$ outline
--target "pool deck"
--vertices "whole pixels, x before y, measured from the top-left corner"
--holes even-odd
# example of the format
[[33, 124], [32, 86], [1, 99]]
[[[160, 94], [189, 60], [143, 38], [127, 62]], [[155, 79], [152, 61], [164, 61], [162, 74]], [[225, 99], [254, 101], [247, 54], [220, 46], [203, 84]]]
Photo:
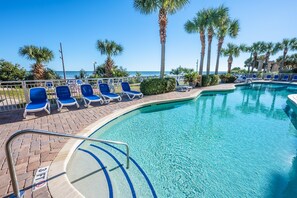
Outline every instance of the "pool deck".
[[[235, 89], [234, 84], [219, 84], [221, 85], [194, 89], [189, 92], [172, 92], [164, 94], [150, 96], [146, 96], [142, 99], [136, 99], [132, 101], [125, 99], [121, 102], [112, 102], [107, 105], [95, 105], [85, 109], [82, 105], [80, 109], [73, 108], [65, 109], [58, 113], [56, 109], [52, 110], [52, 114], [48, 115], [44, 112], [33, 114], [29, 114], [25, 120], [22, 116], [23, 110], [0, 113], [0, 197], [8, 195], [12, 192], [12, 188], [4, 149], [6, 140], [17, 130], [28, 129], [38, 129], [70, 134], [89, 134], [85, 132], [90, 131], [98, 123], [102, 124], [107, 122], [111, 119], [139, 107], [155, 103], [192, 99], [196, 97], [203, 91], [230, 90]], [[12, 146], [14, 161], [15, 159], [16, 169], [20, 189], [29, 188], [25, 193], [25, 197], [59, 197], [58, 192], [50, 193], [48, 186], [44, 187], [32, 192], [31, 187], [35, 173], [38, 168], [52, 165], [57, 156], [61, 156], [61, 149], [66, 145], [71, 143], [68, 139], [53, 137], [27, 134], [15, 139]], [[66, 196], [61, 193], [60, 196]]]

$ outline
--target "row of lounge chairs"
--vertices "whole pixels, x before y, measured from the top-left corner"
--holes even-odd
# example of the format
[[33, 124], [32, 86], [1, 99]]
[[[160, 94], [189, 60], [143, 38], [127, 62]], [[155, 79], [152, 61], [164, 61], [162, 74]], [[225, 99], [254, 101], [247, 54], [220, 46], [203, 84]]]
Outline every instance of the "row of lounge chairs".
[[[109, 87], [107, 83], [102, 83], [98, 85], [101, 96], [94, 94], [92, 86], [89, 84], [82, 84], [81, 87], [82, 98], [84, 102], [84, 106], [87, 107], [93, 102], [98, 102], [103, 105], [104, 101], [107, 105], [112, 100], [122, 101], [122, 97], [119, 95], [111, 92]], [[43, 87], [36, 87], [30, 89], [29, 94], [30, 102], [26, 105], [23, 117], [26, 118], [27, 113], [32, 112], [37, 112], [45, 110], [50, 115], [50, 103], [47, 97], [46, 89]], [[64, 85], [55, 87], [56, 97], [56, 101], [59, 112], [64, 106], [71, 106], [76, 105], [77, 108], [79, 108], [79, 104], [75, 98], [71, 96], [71, 92], [68, 85]], [[126, 82], [121, 82], [122, 90], [122, 96], [125, 95], [131, 100], [137, 97], [142, 98], [143, 94], [140, 92], [131, 90], [130, 85]]]
[[[272, 74], [268, 74], [263, 78], [264, 80], [281, 81], [288, 81], [290, 80], [290, 76], [289, 74], [285, 74], [281, 76], [282, 75], [277, 74], [273, 75]], [[255, 75], [257, 74], [254, 74], [250, 77], [246, 77], [248, 76], [244, 75], [238, 78], [235, 82], [246, 82], [248, 79], [253, 80], [261, 80], [263, 79], [259, 78]], [[291, 80], [292, 82], [297, 81], [297, 75], [293, 75]]]
[[[264, 80], [268, 80], [279, 81], [279, 80], [284, 81], [288, 81], [290, 80], [290, 76], [289, 74], [285, 74], [282, 76], [281, 76], [277, 74], [276, 73], [273, 77], [271, 74], [267, 74], [264, 78]], [[293, 75], [291, 81], [297, 81], [297, 75]]]

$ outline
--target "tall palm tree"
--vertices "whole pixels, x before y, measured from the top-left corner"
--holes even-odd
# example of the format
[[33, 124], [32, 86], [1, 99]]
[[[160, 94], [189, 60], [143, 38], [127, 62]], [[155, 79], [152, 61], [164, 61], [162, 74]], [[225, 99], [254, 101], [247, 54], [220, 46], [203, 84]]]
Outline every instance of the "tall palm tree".
[[199, 71], [199, 75], [202, 75], [203, 71], [203, 67], [205, 54], [205, 36], [206, 24], [207, 18], [205, 14], [202, 14], [202, 11], [201, 11], [196, 14], [196, 18], [195, 16], [192, 21], [188, 20], [185, 25], [185, 28], [186, 32], [191, 33], [198, 33], [200, 34], [201, 50], [200, 62]]
[[265, 58], [265, 62], [263, 70], [264, 68], [264, 72], [266, 72], [268, 66], [268, 62], [270, 57], [270, 55], [275, 55], [279, 50], [274, 43], [270, 42], [266, 42], [264, 43], [265, 53], [266, 51]]
[[221, 54], [224, 56], [228, 57], [228, 61], [227, 59], [228, 65], [228, 71], [226, 72], [231, 73], [231, 69], [233, 61], [233, 57], [237, 57], [239, 56], [241, 51], [241, 47], [231, 43], [228, 43], [227, 46], [227, 48], [222, 48], [221, 50]]
[[214, 35], [215, 21], [217, 21], [217, 20], [219, 16], [217, 10], [213, 8], [211, 8], [206, 10], [201, 14], [205, 14], [207, 19], [206, 26], [207, 24], [207, 31], [208, 43], [207, 60], [207, 69], [206, 74], [209, 75], [210, 71], [211, 52], [211, 48], [212, 40]]
[[43, 63], [46, 63], [50, 61], [54, 58], [53, 52], [47, 48], [45, 47], [39, 47], [31, 45], [25, 45], [25, 46], [20, 48], [19, 50], [19, 54], [22, 56], [26, 57], [28, 60], [32, 60], [36, 61], [32, 66], [32, 70], [34, 79], [37, 80], [44, 79], [45, 77], [45, 69]]
[[238, 34], [240, 28], [239, 27], [239, 21], [237, 20], [231, 20], [229, 16], [229, 11], [227, 7], [221, 6], [217, 9], [217, 10], [219, 17], [215, 18], [217, 19], [216, 24], [216, 35], [218, 39], [217, 59], [216, 62], [215, 73], [217, 76], [219, 67], [219, 62], [221, 51], [222, 46], [224, 41], [224, 39], [226, 36], [230, 36], [232, 38], [236, 38]]
[[284, 66], [285, 61], [287, 53], [291, 50], [292, 51], [297, 50], [297, 38], [293, 38], [291, 39], [283, 39], [283, 41], [276, 44], [276, 49], [281, 50], [283, 50], [283, 56], [281, 64], [279, 69], [281, 72]]
[[101, 55], [107, 55], [107, 58], [105, 62], [105, 76], [108, 77], [112, 77], [112, 70], [114, 66], [114, 62], [111, 57], [114, 56], [119, 55], [123, 52], [123, 48], [122, 45], [116, 43], [116, 42], [105, 39], [104, 41], [100, 40], [97, 41], [97, 45], [96, 46], [99, 51], [100, 51]]
[[142, 13], [144, 14], [148, 14], [152, 13], [156, 11], [159, 11], [159, 25], [160, 31], [161, 53], [161, 64], [160, 77], [162, 78], [164, 77], [165, 67], [165, 52], [166, 34], [167, 22], [168, 24], [167, 14], [173, 14], [183, 7], [188, 3], [189, 3], [189, 0], [134, 0], [134, 7]]

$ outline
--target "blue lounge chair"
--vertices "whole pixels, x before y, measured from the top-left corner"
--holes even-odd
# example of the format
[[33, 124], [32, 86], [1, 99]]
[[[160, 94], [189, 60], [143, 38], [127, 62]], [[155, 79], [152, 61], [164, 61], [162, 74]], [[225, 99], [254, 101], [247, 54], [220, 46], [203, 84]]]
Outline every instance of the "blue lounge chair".
[[178, 81], [176, 79], [176, 90], [179, 91], [186, 92], [187, 91], [191, 91], [192, 90], [192, 86], [180, 85]]
[[293, 81], [291, 82], [297, 81], [297, 75], [294, 75], [291, 81]]
[[282, 77], [281, 81], [288, 81], [289, 80], [289, 76], [290, 75], [286, 74]]
[[122, 100], [121, 96], [120, 96], [117, 94], [111, 93], [109, 88], [108, 84], [104, 83], [102, 83], [98, 85], [99, 87], [99, 91], [100, 91], [103, 98], [106, 102], [112, 100], [116, 100], [120, 101]]
[[85, 84], [81, 85], [81, 91], [83, 96], [84, 104], [85, 102], [85, 107], [88, 107], [89, 106], [91, 102], [100, 102], [100, 104], [103, 104], [103, 100], [97, 95], [94, 95], [93, 90], [90, 84]]
[[98, 79], [97, 83], [98, 85], [103, 83], [103, 80], [102, 79]]
[[58, 108], [58, 112], [59, 111], [64, 107], [62, 106], [69, 106], [76, 105], [78, 109], [79, 107], [79, 105], [76, 99], [72, 97], [71, 96], [70, 90], [68, 86], [64, 85], [65, 86], [60, 86], [56, 87], [56, 94], [57, 98], [56, 100]]
[[278, 74], [274, 75], [273, 80], [273, 81], [277, 81], [279, 79], [279, 75]]
[[130, 100], [134, 99], [136, 96], [140, 98], [144, 97], [143, 96], [143, 93], [136, 91], [131, 90], [130, 86], [128, 82], [123, 82], [121, 83], [122, 91], [122, 95], [127, 95]]
[[30, 89], [29, 94], [30, 103], [27, 104], [25, 108], [25, 110], [23, 114], [23, 117], [26, 118], [27, 113], [30, 112], [36, 112], [44, 110], [49, 114], [50, 114], [50, 104], [47, 98], [46, 89], [42, 87], [36, 87]]
[[252, 80], [258, 80], [257, 75], [255, 74], [252, 75]]
[[49, 90], [54, 90], [54, 85], [53, 81], [46, 81], [45, 84], [46, 89]]
[[81, 79], [77, 79], [76, 82], [77, 85], [81, 85], [84, 84], [82, 80]]
[[272, 75], [271, 74], [267, 74], [264, 79], [265, 80], [271, 80]]

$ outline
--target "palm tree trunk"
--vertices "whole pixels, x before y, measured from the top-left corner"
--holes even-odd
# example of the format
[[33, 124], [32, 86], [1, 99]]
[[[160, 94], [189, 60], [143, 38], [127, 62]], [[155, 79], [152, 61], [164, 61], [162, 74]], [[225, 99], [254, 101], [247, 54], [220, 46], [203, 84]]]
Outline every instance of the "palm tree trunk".
[[280, 68], [279, 69], [280, 72], [282, 72], [284, 66], [286, 55], [288, 50], [286, 47], [283, 52], [283, 56]]
[[210, 66], [211, 52], [211, 45], [213, 36], [213, 32], [212, 31], [208, 31], [208, 47], [207, 62], [207, 75], [209, 75], [210, 71]]
[[251, 72], [253, 73], [254, 68], [256, 67], [257, 61], [257, 53], [254, 53], [254, 57], [253, 64]]
[[264, 70], [264, 72], [265, 74], [268, 66], [268, 63], [270, 55], [270, 52], [267, 52], [265, 58], [265, 64], [263, 68]]
[[108, 57], [105, 63], [105, 77], [112, 77], [112, 71], [114, 64], [113, 60], [109, 57]]
[[218, 74], [219, 62], [221, 51], [222, 46], [224, 41], [224, 38], [222, 37], [220, 38], [219, 39], [218, 44], [217, 57], [215, 71], [215, 75], [217, 75]]
[[165, 43], [162, 43], [161, 46], [161, 63], [160, 74], [160, 78], [164, 78], [165, 70]]
[[201, 53], [200, 64], [199, 71], [199, 75], [202, 75], [203, 71], [203, 67], [205, 54], [205, 36], [204, 32], [200, 32], [201, 49]]
[[231, 56], [229, 56], [228, 61], [228, 73], [231, 73], [232, 61], [233, 63], [233, 57]]
[[33, 66], [32, 64], [32, 68], [34, 80], [40, 80], [44, 79], [45, 75], [45, 71], [43, 65], [40, 63], [35, 63]]
[[161, 51], [161, 65], [160, 74], [160, 78], [164, 78], [165, 68], [165, 50], [166, 36], [167, 18], [167, 14], [165, 9], [163, 8], [161, 8], [159, 12], [159, 23], [160, 33]]

